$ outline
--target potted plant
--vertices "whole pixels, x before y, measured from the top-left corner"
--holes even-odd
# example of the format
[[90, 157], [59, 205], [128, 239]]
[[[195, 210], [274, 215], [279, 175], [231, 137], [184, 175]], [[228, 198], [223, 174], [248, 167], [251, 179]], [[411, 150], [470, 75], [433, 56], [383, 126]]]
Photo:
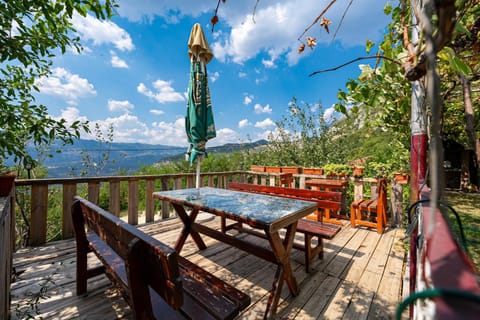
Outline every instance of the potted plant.
[[265, 166], [255, 165], [251, 165], [250, 167], [250, 171], [257, 172], [265, 172]]
[[14, 173], [12, 173], [10, 168], [0, 163], [0, 196], [4, 197], [9, 195], [14, 184], [14, 183], [16, 176]]
[[324, 171], [323, 168], [303, 168], [303, 174], [321, 175], [325, 172]]
[[345, 164], [327, 164], [323, 166], [323, 167], [325, 175], [329, 176], [338, 177], [345, 177], [352, 173], [352, 168], [349, 166]]
[[407, 173], [401, 172], [394, 172], [393, 175], [395, 180], [400, 184], [407, 184], [409, 181], [409, 175]]
[[300, 172], [300, 168], [299, 167], [289, 166], [282, 166], [281, 168], [281, 172], [283, 173], [287, 173], [298, 174]]
[[265, 169], [266, 172], [276, 173], [280, 173], [281, 172], [281, 168], [277, 166], [266, 166]]
[[352, 170], [353, 176], [356, 177], [362, 177], [364, 175], [365, 167], [363, 166], [355, 165]]

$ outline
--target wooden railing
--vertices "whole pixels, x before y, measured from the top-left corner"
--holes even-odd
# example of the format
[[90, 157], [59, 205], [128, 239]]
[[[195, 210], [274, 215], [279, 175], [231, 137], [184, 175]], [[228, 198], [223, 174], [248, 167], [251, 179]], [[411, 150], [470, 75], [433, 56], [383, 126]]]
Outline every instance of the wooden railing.
[[[108, 211], [120, 217], [120, 205], [122, 198], [120, 184], [124, 183], [128, 184], [127, 195], [128, 200], [127, 219], [130, 224], [137, 225], [139, 220], [139, 200], [145, 201], [142, 205], [145, 209], [145, 222], [154, 222], [155, 208], [152, 192], [156, 191], [194, 187], [195, 174], [184, 173], [186, 174], [175, 174], [132, 176], [117, 176], [86, 178], [62, 178], [50, 179], [16, 180], [15, 184], [18, 189], [30, 194], [31, 210], [29, 223], [30, 227], [28, 245], [35, 246], [43, 244], [47, 241], [47, 224], [49, 196], [49, 188], [56, 187], [61, 188], [62, 196], [62, 239], [73, 237], [73, 227], [70, 212], [74, 197], [81, 189], [87, 194], [83, 195], [94, 203], [98, 204], [101, 184], [108, 184], [109, 194]], [[227, 172], [205, 173], [201, 175], [202, 186], [209, 186], [221, 188], [225, 187], [229, 181], [245, 181], [245, 172], [235, 171], [237, 172]], [[170, 217], [169, 205], [159, 205], [161, 220]], [[145, 183], [145, 195], [140, 198], [139, 189], [139, 183]]]
[[[34, 246], [44, 244], [47, 240], [47, 222], [49, 206], [49, 188], [59, 188], [62, 193], [61, 219], [62, 223], [61, 238], [65, 239], [73, 236], [73, 229], [71, 220], [70, 211], [74, 195], [80, 194], [98, 205], [101, 185], [107, 185], [108, 193], [108, 211], [118, 216], [121, 215], [121, 202], [127, 200], [126, 218], [129, 223], [135, 225], [139, 223], [139, 216], [144, 215], [144, 222], [152, 222], [156, 213], [159, 213], [160, 219], [170, 218], [171, 212], [169, 206], [163, 203], [155, 204], [152, 194], [155, 191], [186, 188], [191, 188], [195, 186], [195, 175], [191, 173], [183, 173], [181, 174], [147, 175], [139, 176], [112, 176], [88, 178], [69, 178], [18, 180], [15, 183], [18, 191], [29, 194], [31, 206], [28, 216], [30, 228], [28, 244]], [[240, 171], [204, 173], [201, 176], [201, 186], [209, 186], [223, 188], [231, 181], [244, 182], [267, 185], [277, 185], [279, 173]], [[362, 197], [367, 183], [375, 187], [376, 179], [347, 178], [353, 183], [355, 198]], [[319, 177], [318, 175], [294, 174], [296, 188], [305, 188], [305, 179]], [[401, 217], [402, 209], [402, 198], [394, 197], [392, 191], [392, 208], [400, 208], [398, 212], [394, 212], [394, 217]], [[127, 184], [126, 192], [121, 193], [121, 184]], [[145, 190], [145, 195], [140, 195], [139, 190]], [[146, 209], [140, 212], [139, 207]], [[143, 187], [138, 188], [141, 182]], [[369, 189], [374, 191], [374, 187]]]
[[12, 261], [14, 245], [14, 217], [15, 215], [13, 209], [13, 188], [10, 196], [1, 196], [0, 199], [0, 318], [3, 319], [2, 315], [8, 314], [10, 299], [10, 289], [11, 279]]

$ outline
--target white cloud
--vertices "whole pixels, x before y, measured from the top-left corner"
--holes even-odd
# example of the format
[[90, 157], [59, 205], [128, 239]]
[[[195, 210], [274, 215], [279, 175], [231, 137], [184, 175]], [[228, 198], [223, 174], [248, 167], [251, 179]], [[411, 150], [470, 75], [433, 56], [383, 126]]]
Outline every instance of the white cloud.
[[240, 129], [251, 125], [251, 122], [247, 119], [242, 119], [244, 120], [240, 120], [238, 123], [238, 126]]
[[106, 44], [112, 43], [116, 48], [122, 51], [132, 51], [135, 47], [130, 36], [126, 31], [111, 21], [102, 21], [90, 15], [83, 17], [78, 14], [75, 14], [72, 20], [74, 27], [83, 39], [92, 40], [95, 45]]
[[264, 107], [263, 107], [259, 104], [255, 104], [254, 108], [254, 112], [257, 114], [261, 114], [266, 113], [271, 114], [272, 112], [272, 110], [269, 104], [268, 104]]
[[323, 117], [326, 122], [331, 122], [329, 121], [335, 120], [335, 110], [333, 106], [324, 111]]
[[247, 95], [249, 94], [245, 95], [244, 100], [244, 105], [248, 105], [253, 101], [254, 97], [253, 95]]
[[223, 128], [216, 131], [217, 135], [216, 138], [212, 139], [207, 142], [207, 152], [208, 150], [208, 146], [215, 146], [222, 145], [228, 143], [237, 143], [241, 140], [237, 132], [229, 128]]
[[116, 53], [112, 50], [110, 50], [111, 58], [111, 63], [112, 67], [117, 68], [129, 68], [129, 67], [125, 60], [119, 58]]
[[[296, 64], [300, 58], [308, 56], [310, 50], [306, 50], [301, 56], [297, 52], [299, 44], [297, 39], [331, 1], [327, 0], [304, 0], [300, 5], [294, 1], [262, 0], [256, 9], [254, 18], [253, 13], [254, 2], [250, 1], [230, 1], [220, 6], [219, 17], [225, 29], [218, 27], [213, 35], [214, 41], [210, 44], [216, 58], [221, 61], [231, 60], [240, 64], [262, 53], [268, 54], [270, 58], [263, 61], [270, 68], [277, 59], [286, 59], [290, 65]], [[366, 38], [376, 41], [383, 32], [383, 28], [390, 19], [383, 14], [384, 1], [370, 0], [354, 1], [346, 14], [336, 38], [340, 46], [347, 48], [352, 46], [363, 45]], [[193, 0], [171, 1], [140, 0], [134, 1], [120, 0], [117, 11], [121, 17], [125, 17], [132, 21], [152, 20], [156, 16], [162, 17], [167, 23], [176, 23], [185, 16], [197, 17], [202, 14], [212, 12], [214, 6], [209, 2]], [[332, 22], [330, 26], [330, 34], [316, 26], [307, 31], [307, 35], [317, 38], [319, 44], [329, 44], [344, 14], [346, 3], [342, 1], [337, 1], [329, 9], [324, 16]]]
[[274, 120], [273, 122], [270, 118], [268, 118], [264, 120], [259, 122], [256, 122], [255, 125], [256, 128], [264, 129], [266, 128], [275, 126]]
[[[296, 52], [300, 43], [296, 40], [326, 6], [331, 1], [305, 0], [300, 7], [296, 1], [263, 1], [257, 8], [254, 22], [251, 10], [235, 12], [234, 8], [228, 8], [232, 2], [222, 7], [220, 19], [231, 27], [230, 33], [222, 33], [211, 46], [217, 59], [221, 61], [231, 60], [240, 64], [262, 53], [267, 53], [271, 58], [263, 60], [266, 67], [272, 67], [275, 60], [284, 55], [290, 65], [296, 64], [300, 58], [308, 55], [308, 49], [301, 56]], [[346, 48], [364, 44], [366, 38], [376, 40], [381, 34], [389, 18], [383, 14], [384, 3], [373, 0], [354, 1], [346, 15], [336, 38], [340, 45]], [[311, 28], [306, 34], [316, 38], [319, 44], [329, 44], [332, 40], [335, 31], [340, 22], [346, 6], [343, 1], [337, 1], [327, 12], [324, 16], [332, 22], [330, 26], [330, 34], [318, 27]], [[375, 19], [365, 19], [374, 15]]]
[[173, 89], [171, 85], [171, 81], [165, 81], [160, 79], [155, 81], [152, 85], [156, 92], [154, 92], [146, 87], [145, 84], [141, 83], [137, 86], [137, 91], [142, 94], [148, 97], [153, 99], [162, 104], [164, 103], [185, 101], [184, 97], [181, 93], [177, 92]]
[[157, 116], [165, 114], [166, 113], [162, 110], [156, 109], [150, 109], [152, 110], [148, 111], [154, 115], [158, 115]]
[[220, 75], [219, 72], [215, 72], [212, 74], [210, 74], [210, 81], [213, 83], [218, 79]]
[[69, 71], [63, 68], [54, 68], [50, 76], [41, 78], [36, 81], [36, 85], [38, 86], [41, 93], [60, 97], [65, 99], [70, 104], [76, 104], [80, 97], [95, 96], [96, 92], [93, 85], [86, 79], [82, 78], [78, 75], [70, 73]]
[[69, 125], [76, 121], [86, 122], [88, 119], [84, 116], [80, 116], [80, 110], [75, 107], [67, 107], [66, 109], [62, 109], [59, 117], [53, 117], [57, 120], [63, 119], [66, 121], [67, 125]]
[[268, 59], [270, 60], [264, 59], [263, 58], [262, 63], [266, 68], [275, 68], [276, 66], [274, 62], [276, 62], [272, 59]]
[[120, 111], [123, 112], [127, 112], [130, 110], [134, 109], [134, 105], [127, 100], [120, 101], [118, 100], [114, 100], [110, 99], [109, 101], [108, 99], [108, 110], [114, 112]]
[[243, 72], [239, 72], [238, 77], [241, 78], [245, 78], [247, 75], [247, 73]]
[[185, 134], [185, 121], [183, 117], [177, 119], [173, 122], [153, 122], [149, 134], [151, 141], [150, 143], [156, 143], [169, 145], [182, 146], [187, 146], [187, 142]]

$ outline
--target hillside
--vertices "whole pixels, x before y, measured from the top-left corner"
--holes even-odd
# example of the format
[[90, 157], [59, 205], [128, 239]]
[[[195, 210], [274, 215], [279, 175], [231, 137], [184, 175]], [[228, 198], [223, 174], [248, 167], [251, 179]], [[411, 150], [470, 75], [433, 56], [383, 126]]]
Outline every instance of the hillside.
[[[144, 144], [138, 143], [111, 143], [108, 163], [102, 171], [101, 175], [110, 175], [115, 174], [120, 170], [124, 170], [128, 173], [134, 172], [143, 165], [151, 165], [158, 162], [169, 160], [178, 160], [183, 159], [186, 148], [173, 146]], [[78, 176], [80, 171], [85, 168], [82, 164], [82, 160], [87, 154], [91, 159], [90, 163], [101, 163], [103, 155], [106, 154], [108, 145], [94, 140], [76, 140], [74, 144], [60, 147], [58, 144], [51, 147], [52, 157], [47, 157], [42, 162], [48, 169], [48, 177], [64, 177], [69, 175]], [[209, 153], [225, 153], [237, 151], [247, 148], [252, 148], [268, 143], [264, 140], [243, 144], [228, 144], [221, 146], [208, 148]], [[36, 154], [32, 149], [32, 154]], [[57, 150], [62, 151], [57, 154]]]

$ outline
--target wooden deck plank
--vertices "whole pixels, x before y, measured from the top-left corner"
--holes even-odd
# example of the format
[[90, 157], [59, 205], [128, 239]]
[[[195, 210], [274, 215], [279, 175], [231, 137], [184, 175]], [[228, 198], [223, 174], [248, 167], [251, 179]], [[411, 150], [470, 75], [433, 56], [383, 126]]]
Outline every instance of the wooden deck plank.
[[[403, 234], [400, 230], [378, 235], [375, 230], [355, 229], [346, 224], [333, 240], [325, 241], [324, 260], [314, 260], [312, 273], [305, 273], [303, 252], [292, 250], [292, 267], [300, 289], [300, 294], [296, 297], [291, 296], [287, 287], [283, 288], [278, 309], [278, 317], [284, 319], [374, 319], [391, 317], [399, 300], [402, 289], [402, 272], [404, 252], [400, 239]], [[15, 254], [14, 261], [15, 270], [19, 273], [12, 285], [11, 320], [25, 318], [27, 314], [48, 320], [53, 319], [133, 319], [130, 309], [119, 293], [113, 288], [107, 278], [102, 275], [88, 280], [88, 295], [77, 297], [75, 293], [75, 243], [71, 240], [63, 240], [41, 247], [21, 249]], [[208, 248], [200, 252], [192, 240], [188, 239], [181, 254], [251, 296], [252, 303], [237, 319], [258, 319], [263, 317], [275, 269], [275, 265], [207, 237], [203, 237]], [[163, 222], [138, 226], [145, 232], [170, 245], [175, 243], [180, 227], [178, 219], [174, 218]], [[39, 299], [38, 316], [29, 306], [42, 287], [48, 288]], [[250, 235], [238, 235], [268, 247], [267, 241]], [[221, 225], [217, 218], [204, 223], [217, 228]], [[352, 307], [353, 303], [365, 305], [365, 311]], [[98, 263], [95, 257], [90, 257], [89, 264]], [[298, 235], [295, 241], [302, 241], [303, 237]]]

